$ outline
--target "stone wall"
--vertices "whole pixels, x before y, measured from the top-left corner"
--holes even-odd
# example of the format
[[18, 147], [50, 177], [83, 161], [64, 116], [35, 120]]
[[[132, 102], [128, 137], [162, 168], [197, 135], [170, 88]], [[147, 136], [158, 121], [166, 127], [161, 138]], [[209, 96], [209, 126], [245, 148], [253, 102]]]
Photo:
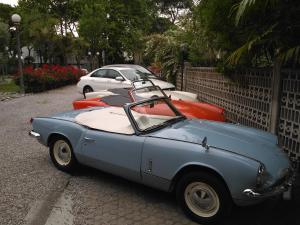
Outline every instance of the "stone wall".
[[[300, 161], [300, 71], [284, 69], [280, 71], [280, 74], [276, 74], [276, 70], [272, 69], [252, 69], [235, 72], [229, 76], [225, 76], [217, 72], [214, 68], [196, 67], [186, 67], [183, 82], [183, 90], [190, 92], [197, 93], [199, 100], [217, 105], [223, 107], [226, 112], [226, 116], [229, 121], [261, 129], [272, 132], [278, 135], [280, 144], [283, 148], [291, 157]], [[181, 75], [177, 76], [177, 89], [181, 90]]]

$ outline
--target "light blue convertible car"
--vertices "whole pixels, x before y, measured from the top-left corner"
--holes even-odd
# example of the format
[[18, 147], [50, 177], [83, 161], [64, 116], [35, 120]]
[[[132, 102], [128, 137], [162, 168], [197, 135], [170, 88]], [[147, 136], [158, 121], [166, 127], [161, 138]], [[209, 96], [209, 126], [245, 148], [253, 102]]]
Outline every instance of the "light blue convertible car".
[[126, 105], [122, 108], [118, 107], [92, 108], [82, 110], [65, 112], [49, 117], [38, 117], [31, 120], [33, 128], [29, 135], [37, 138], [39, 142], [49, 147], [51, 159], [57, 168], [69, 172], [75, 169], [78, 163], [86, 165], [162, 190], [176, 193], [179, 204], [187, 215], [192, 219], [201, 223], [207, 223], [214, 222], [230, 210], [233, 203], [237, 205], [247, 205], [257, 203], [269, 197], [278, 195], [287, 190], [291, 183], [293, 171], [287, 156], [278, 146], [276, 136], [266, 132], [251, 128], [238, 125], [194, 119], [187, 119], [178, 112], [166, 97], [155, 97], [151, 99]]

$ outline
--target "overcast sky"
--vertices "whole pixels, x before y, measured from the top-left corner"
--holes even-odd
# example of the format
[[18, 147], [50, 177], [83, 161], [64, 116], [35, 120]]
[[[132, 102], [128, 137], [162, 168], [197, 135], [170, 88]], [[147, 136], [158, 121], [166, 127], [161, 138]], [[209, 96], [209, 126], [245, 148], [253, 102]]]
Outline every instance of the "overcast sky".
[[12, 5], [17, 5], [18, 0], [0, 0], [0, 3], [3, 3], [8, 4], [14, 6]]

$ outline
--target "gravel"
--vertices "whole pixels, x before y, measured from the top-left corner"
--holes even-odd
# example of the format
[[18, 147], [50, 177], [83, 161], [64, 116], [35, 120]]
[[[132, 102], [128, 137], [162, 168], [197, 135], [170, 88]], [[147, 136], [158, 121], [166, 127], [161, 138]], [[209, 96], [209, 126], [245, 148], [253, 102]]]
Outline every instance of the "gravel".
[[55, 169], [49, 159], [47, 148], [37, 143], [37, 141], [28, 136], [31, 126], [29, 122], [31, 117], [40, 116], [46, 116], [58, 112], [72, 109], [72, 101], [82, 97], [77, 93], [75, 85], [43, 93], [26, 96], [0, 102], [0, 175], [0, 224], [7, 225], [23, 224], [25, 216], [34, 202], [44, 198], [52, 192], [64, 185], [69, 176]]

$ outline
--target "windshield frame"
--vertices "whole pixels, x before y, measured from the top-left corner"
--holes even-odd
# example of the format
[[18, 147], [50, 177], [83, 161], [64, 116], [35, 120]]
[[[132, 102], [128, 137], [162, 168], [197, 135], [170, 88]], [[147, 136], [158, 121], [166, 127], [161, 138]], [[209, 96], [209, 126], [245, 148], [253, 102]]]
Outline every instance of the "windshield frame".
[[[182, 120], [184, 120], [187, 118], [180, 112], [179, 112], [171, 102], [168, 97], [156, 97], [154, 98], [148, 99], [133, 103], [124, 105], [123, 107], [134, 130], [137, 135], [145, 134], [153, 132], [162, 129], [171, 124], [173, 124]], [[141, 130], [138, 125], [134, 117], [131, 112], [131, 108], [140, 105], [154, 101], [158, 101], [156, 100], [162, 100], [167, 104], [177, 117], [175, 117], [160, 124], [153, 126], [150, 127], [144, 130]], [[169, 121], [168, 123], [166, 122]]]
[[[157, 79], [154, 74], [150, 73], [145, 73], [137, 69], [133, 68], [125, 67], [120, 68], [122, 67], [120, 67], [118, 71], [128, 80], [132, 82], [140, 80], [146, 80], [153, 79]], [[140, 76], [136, 78], [138, 79], [135, 79], [131, 80], [128, 71], [130, 71], [131, 75], [133, 74], [137, 76]], [[143, 77], [144, 75], [144, 79]]]
[[[155, 88], [155, 91], [160, 91], [162, 94], [162, 96], [156, 96], [158, 97], [162, 97], [169, 98], [166, 94], [159, 86], [155, 85], [154, 84], [151, 80], [138, 80], [140, 81], [136, 81], [132, 82], [133, 90], [132, 88], [129, 92], [131, 97], [133, 101], [133, 102], [137, 102], [137, 99], [133, 96], [137, 95], [133, 93], [135, 92], [143, 89], [150, 88]], [[136, 88], [134, 84], [134, 83], [138, 83], [136, 82], [148, 82], [152, 84], [152, 86], [148, 86]], [[142, 99], [145, 100], [147, 99]]]

